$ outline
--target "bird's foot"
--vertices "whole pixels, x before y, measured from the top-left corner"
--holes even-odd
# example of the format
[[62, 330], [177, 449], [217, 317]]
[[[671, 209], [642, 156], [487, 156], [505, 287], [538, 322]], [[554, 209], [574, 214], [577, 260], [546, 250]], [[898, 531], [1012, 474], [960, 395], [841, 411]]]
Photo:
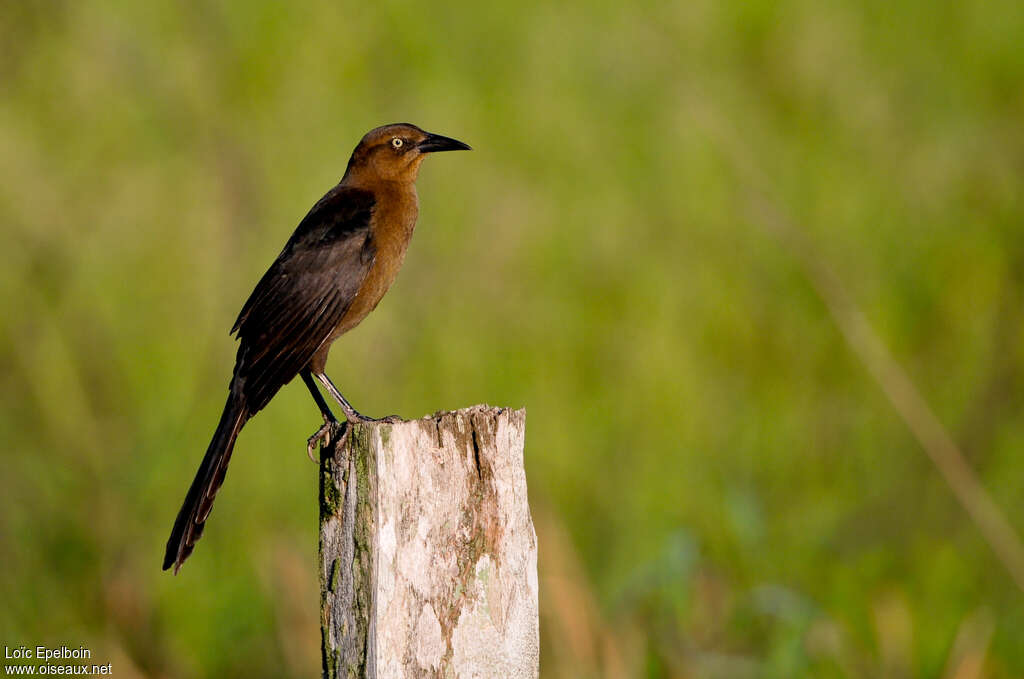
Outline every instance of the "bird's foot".
[[349, 423], [381, 423], [396, 424], [402, 422], [403, 418], [397, 415], [391, 415], [379, 418], [375, 418], [363, 415], [355, 411], [353, 414], [347, 414]]
[[323, 447], [329, 446], [331, 440], [332, 422], [325, 422], [314, 434], [307, 439], [307, 454], [310, 460], [314, 463], [318, 462], [313, 453], [313, 449], [319, 441]]
[[345, 407], [343, 407], [346, 419], [350, 424], [382, 422], [391, 424], [395, 424], [404, 421], [399, 415], [391, 415], [379, 418], [370, 417], [362, 414], [353, 408], [346, 402]]

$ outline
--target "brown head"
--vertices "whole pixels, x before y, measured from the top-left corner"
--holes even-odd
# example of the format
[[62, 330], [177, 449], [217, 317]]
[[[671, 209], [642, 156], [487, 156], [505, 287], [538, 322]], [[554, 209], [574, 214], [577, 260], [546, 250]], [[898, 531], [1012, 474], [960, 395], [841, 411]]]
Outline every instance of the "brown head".
[[379, 127], [367, 133], [354, 150], [341, 183], [351, 185], [380, 181], [415, 182], [420, 166], [426, 154], [439, 151], [470, 150], [469, 146], [455, 139], [427, 132], [412, 124], [400, 123]]

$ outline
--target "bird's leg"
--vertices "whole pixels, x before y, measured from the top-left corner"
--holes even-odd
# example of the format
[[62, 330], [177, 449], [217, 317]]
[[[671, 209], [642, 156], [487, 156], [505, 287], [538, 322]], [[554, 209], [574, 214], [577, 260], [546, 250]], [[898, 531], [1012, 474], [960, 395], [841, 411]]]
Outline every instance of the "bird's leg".
[[349, 421], [354, 422], [368, 421], [373, 419], [363, 415], [356, 410], [338, 390], [331, 380], [327, 377], [325, 373], [319, 373], [315, 376], [323, 385], [330, 395], [338, 402]]
[[310, 371], [307, 369], [300, 372], [302, 378], [314, 399], [324, 419], [324, 423], [307, 441], [307, 454], [313, 463], [317, 462], [312, 451], [316, 444], [321, 441], [324, 446], [330, 445], [330, 435], [333, 427], [337, 425], [338, 421], [329, 408], [318, 389], [312, 378]]
[[396, 423], [402, 421], [399, 416], [393, 415], [382, 418], [374, 418], [363, 415], [354, 409], [354, 408], [344, 397], [325, 373], [319, 373], [315, 375], [329, 393], [339, 404], [342, 408], [349, 422], [353, 423], [358, 422], [381, 422]]

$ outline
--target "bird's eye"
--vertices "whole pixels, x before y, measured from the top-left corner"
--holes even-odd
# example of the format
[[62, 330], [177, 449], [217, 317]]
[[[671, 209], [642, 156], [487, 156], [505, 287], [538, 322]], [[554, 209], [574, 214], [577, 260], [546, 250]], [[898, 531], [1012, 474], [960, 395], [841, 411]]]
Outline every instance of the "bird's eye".
[[391, 140], [391, 144], [393, 148], [398, 149], [402, 147], [404, 142], [401, 138], [396, 137]]

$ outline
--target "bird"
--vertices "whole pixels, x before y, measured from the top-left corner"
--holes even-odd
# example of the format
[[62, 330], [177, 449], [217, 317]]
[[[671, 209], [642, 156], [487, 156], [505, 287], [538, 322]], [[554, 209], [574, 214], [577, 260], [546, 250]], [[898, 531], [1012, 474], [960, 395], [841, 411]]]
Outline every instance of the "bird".
[[175, 521], [164, 552], [163, 571], [173, 567], [176, 575], [202, 534], [242, 427], [297, 375], [301, 377], [322, 415], [324, 423], [306, 442], [309, 457], [317, 441], [329, 442], [330, 431], [338, 423], [317, 386], [317, 381], [340, 406], [348, 423], [375, 420], [361, 414], [345, 399], [324, 371], [332, 342], [356, 326], [374, 310], [395, 279], [405, 257], [418, 218], [418, 199], [415, 184], [422, 162], [429, 153], [471, 149], [467, 144], [452, 138], [427, 132], [409, 122], [379, 126], [367, 133], [353, 150], [342, 179], [312, 206], [245, 302], [231, 330], [239, 343], [227, 400], [214, 434]]

